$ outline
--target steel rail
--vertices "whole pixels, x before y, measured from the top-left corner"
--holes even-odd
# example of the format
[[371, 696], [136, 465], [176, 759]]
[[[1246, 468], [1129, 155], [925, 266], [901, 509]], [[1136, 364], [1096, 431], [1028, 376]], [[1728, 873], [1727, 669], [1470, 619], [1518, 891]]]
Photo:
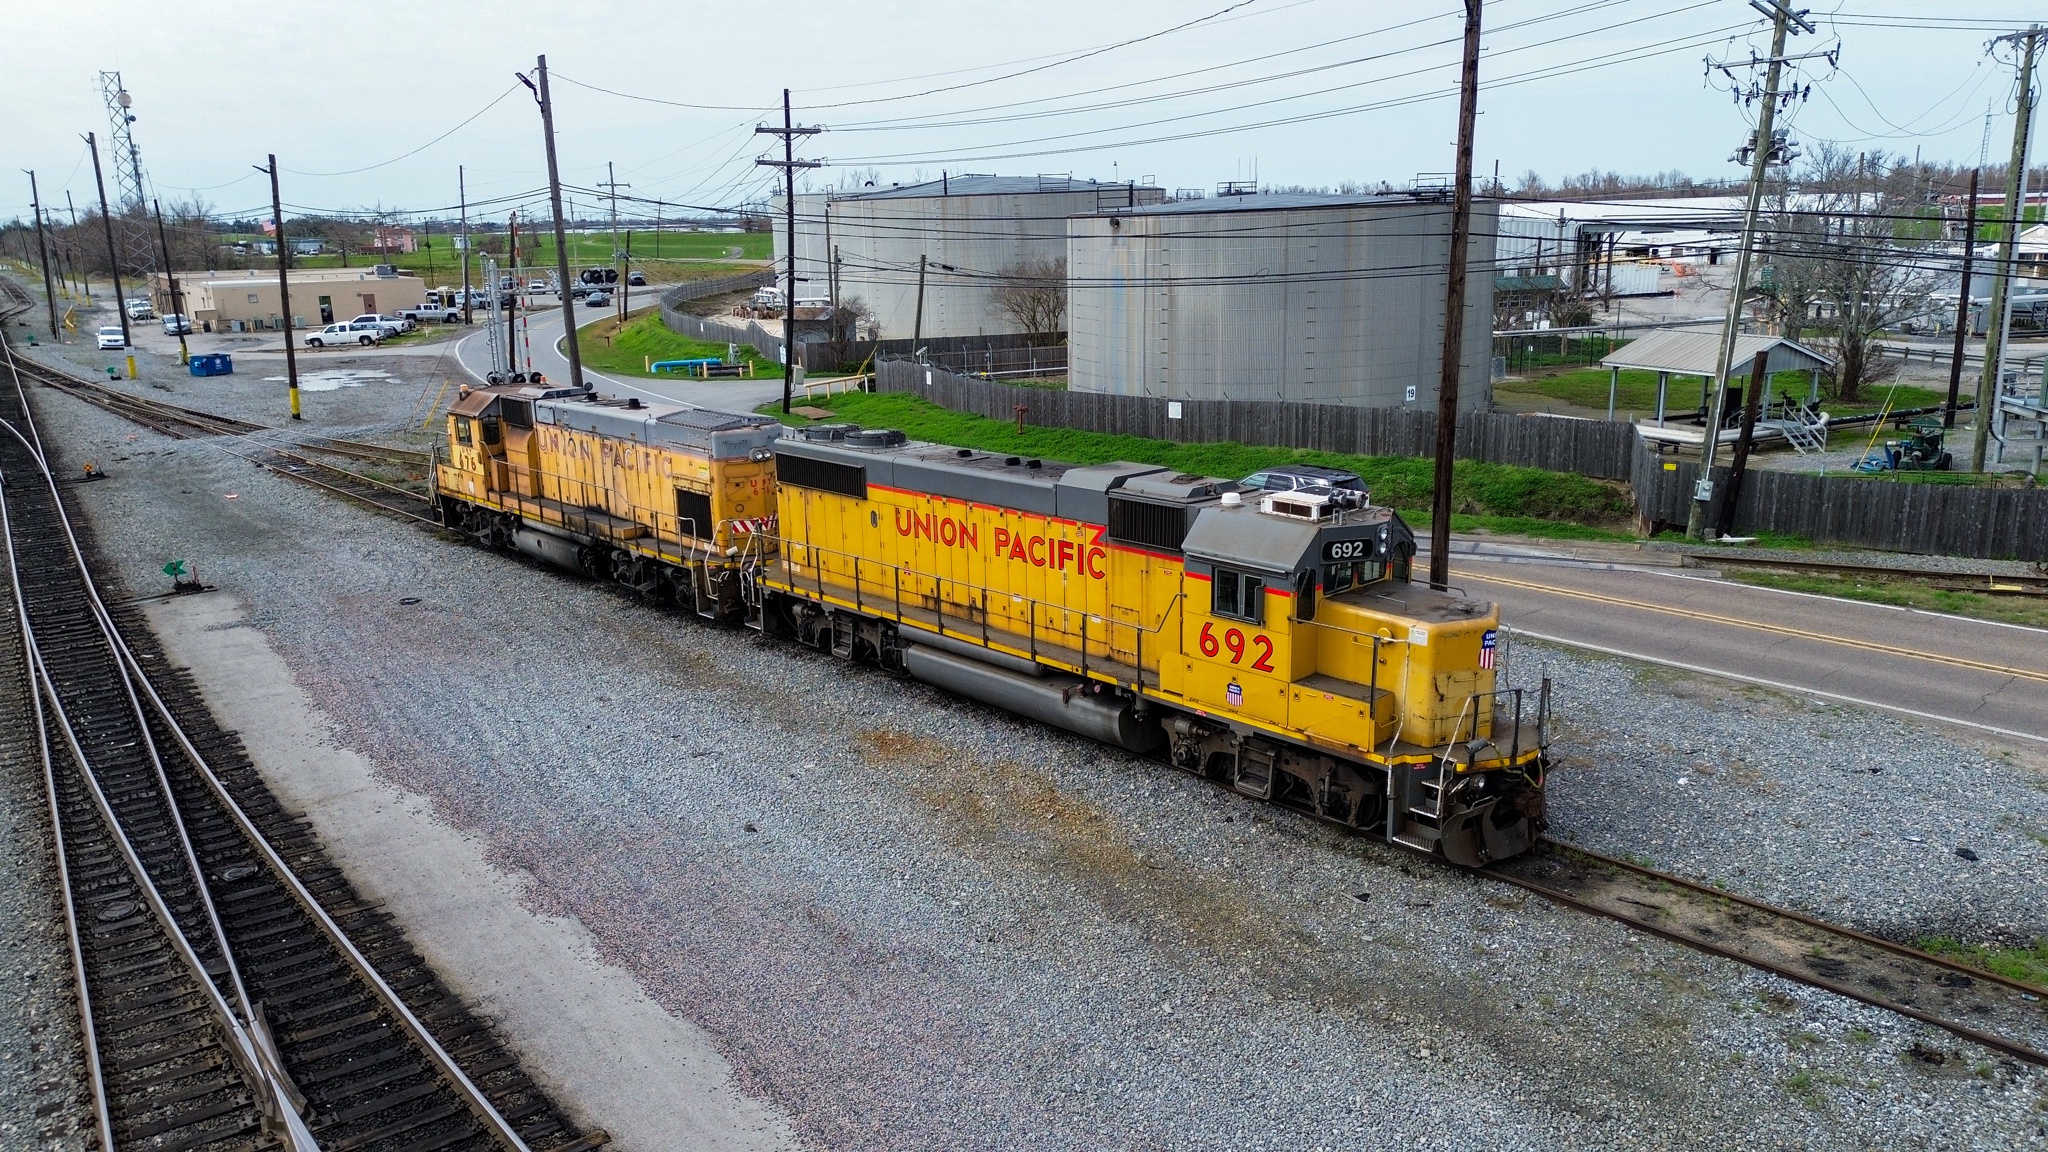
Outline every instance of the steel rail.
[[18, 623], [22, 630], [25, 687], [32, 709], [38, 756], [42, 766], [51, 823], [53, 847], [81, 1023], [81, 1041], [102, 1151], [115, 1149], [112, 1118], [103, 1071], [70, 868], [64, 840], [58, 787], [36, 662], [26, 658], [30, 631], [13, 545], [13, 532], [4, 497], [5, 480], [0, 476], [0, 540], [4, 540]]
[[[35, 636], [19, 574], [11, 520], [0, 520], [4, 525], [5, 546], [16, 611], [32, 679], [48, 701], [51, 714], [107, 832], [171, 946], [190, 973], [229, 1042], [226, 1050], [246, 1083], [262, 1091], [261, 1111], [282, 1130], [284, 1142], [294, 1152], [318, 1152], [318, 1146], [289, 1102], [290, 1096], [279, 1082], [282, 1073], [265, 1060], [244, 1025], [219, 990], [120, 823], [112, 805], [90, 767], [91, 762], [62, 703]], [[101, 1120], [107, 1124], [103, 1149], [114, 1150], [103, 1082], [97, 1083]], [[49, 759], [48, 725], [41, 731], [43, 756]], [[51, 774], [51, 810], [56, 817], [59, 803]], [[86, 1000], [83, 962], [79, 963], [81, 998]], [[90, 1059], [97, 1079], [99, 1066], [96, 1051]], [[53, 828], [54, 837], [62, 841], [62, 823]], [[0, 495], [4, 495], [5, 476], [0, 473]], [[0, 498], [0, 518], [5, 516], [5, 500]], [[203, 877], [195, 874], [195, 883], [203, 884]], [[39, 700], [37, 714], [43, 716]]]
[[[60, 497], [53, 472], [33, 443], [4, 419], [0, 422], [32, 454], [46, 483], [96, 621], [116, 656], [124, 681], [132, 676], [207, 786], [270, 869], [440, 1072], [484, 1125], [513, 1152], [529, 1152], [528, 1146], [509, 1122], [467, 1076], [304, 885], [229, 792], [154, 687], [107, 610]], [[18, 607], [27, 630], [25, 601]], [[86, 763], [81, 748], [73, 752], [82, 764]], [[101, 797], [108, 820], [114, 818]], [[48, 684], [55, 707], [54, 684]], [[221, 942], [225, 956], [227, 947], [224, 933]], [[34, 661], [41, 667], [39, 652]]]
[[2005, 581], [2048, 589], [2048, 573], [2016, 574], [1940, 571], [1905, 567], [1748, 556], [1723, 552], [1688, 550], [1682, 555], [1723, 568], [1766, 568], [1897, 579], [1932, 581], [1953, 581], [1970, 580]]
[[1912, 968], [1936, 969], [1962, 982], [1942, 984], [1939, 975], [1929, 982], [1952, 989], [1984, 983], [1997, 986], [2026, 1003], [2040, 1004], [2041, 1025], [2048, 1028], [2048, 990], [1792, 910], [1588, 849], [1544, 839], [1539, 852], [1477, 870], [1481, 874], [1519, 887], [1567, 907], [1612, 920], [1702, 952], [1732, 960], [1945, 1030], [1993, 1050], [2033, 1064], [2048, 1066], [2048, 1051], [1982, 1029], [1883, 992], [1831, 977], [1814, 967], [1775, 962], [1759, 952], [1660, 924], [1656, 916], [1669, 910], [1644, 900], [1633, 902], [1642, 912], [1626, 912], [1586, 899], [1565, 888], [1522, 873], [1545, 857], [1577, 857], [1601, 868], [1644, 880], [1644, 892], [1657, 893], [1655, 886], [1680, 890], [1693, 900], [1735, 905], [1761, 916], [1789, 922], [1822, 937], [1852, 942]]

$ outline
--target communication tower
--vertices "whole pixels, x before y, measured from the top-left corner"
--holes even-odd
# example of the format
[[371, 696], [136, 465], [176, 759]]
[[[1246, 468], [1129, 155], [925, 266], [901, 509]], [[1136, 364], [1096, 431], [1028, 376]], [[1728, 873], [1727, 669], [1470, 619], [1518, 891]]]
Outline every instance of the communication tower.
[[98, 75], [111, 126], [109, 142], [116, 193], [114, 207], [114, 228], [123, 268], [138, 273], [157, 271], [157, 256], [150, 216], [150, 201], [132, 130], [136, 118], [132, 111], [133, 100], [118, 71], [103, 71]]

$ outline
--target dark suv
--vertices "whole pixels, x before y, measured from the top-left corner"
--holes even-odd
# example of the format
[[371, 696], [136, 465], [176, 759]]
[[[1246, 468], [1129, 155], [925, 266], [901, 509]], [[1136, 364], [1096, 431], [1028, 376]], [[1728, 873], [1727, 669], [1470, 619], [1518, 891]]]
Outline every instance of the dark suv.
[[1249, 475], [1240, 481], [1240, 487], [1249, 491], [1283, 492], [1307, 488], [1321, 488], [1354, 491], [1369, 494], [1369, 488], [1358, 474], [1346, 470], [1313, 465], [1291, 465], [1278, 466]]

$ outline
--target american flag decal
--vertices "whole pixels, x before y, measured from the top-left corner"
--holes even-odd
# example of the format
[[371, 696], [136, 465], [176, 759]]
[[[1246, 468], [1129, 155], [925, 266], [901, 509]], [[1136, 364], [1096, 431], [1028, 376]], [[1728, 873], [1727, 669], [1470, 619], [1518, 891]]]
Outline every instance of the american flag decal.
[[1497, 638], [1498, 634], [1496, 630], [1488, 630], [1483, 634], [1479, 659], [1481, 669], [1493, 669], [1495, 665]]

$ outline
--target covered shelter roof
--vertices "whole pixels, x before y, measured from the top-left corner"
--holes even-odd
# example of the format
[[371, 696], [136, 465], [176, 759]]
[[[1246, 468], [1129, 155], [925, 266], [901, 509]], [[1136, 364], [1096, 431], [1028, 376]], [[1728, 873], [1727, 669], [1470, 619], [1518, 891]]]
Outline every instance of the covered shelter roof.
[[[1716, 370], [1724, 329], [1655, 331], [1627, 343], [1601, 360], [1602, 366], [1617, 369], [1645, 370], [1691, 376], [1712, 377]], [[1810, 371], [1832, 367], [1832, 360], [1792, 340], [1769, 335], [1738, 335], [1729, 367], [1730, 378], [1746, 378], [1757, 353], [1769, 350], [1768, 371]]]

